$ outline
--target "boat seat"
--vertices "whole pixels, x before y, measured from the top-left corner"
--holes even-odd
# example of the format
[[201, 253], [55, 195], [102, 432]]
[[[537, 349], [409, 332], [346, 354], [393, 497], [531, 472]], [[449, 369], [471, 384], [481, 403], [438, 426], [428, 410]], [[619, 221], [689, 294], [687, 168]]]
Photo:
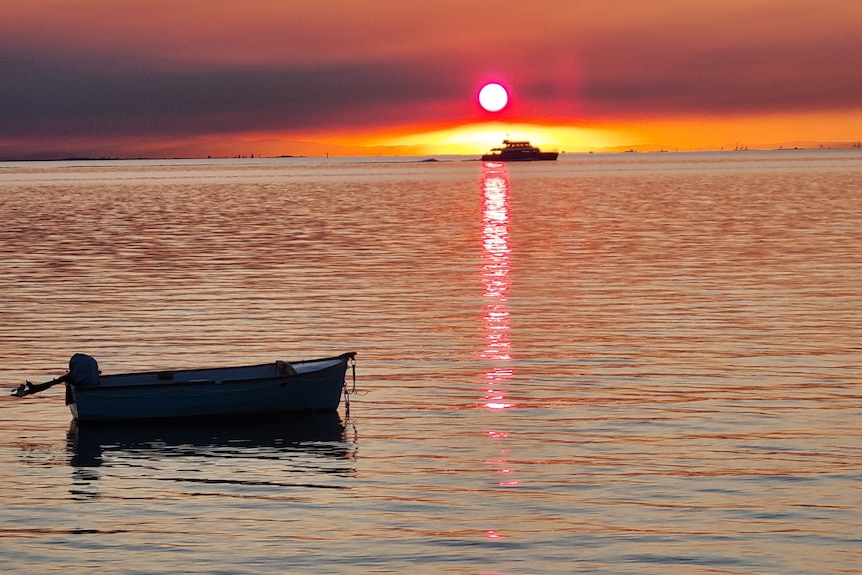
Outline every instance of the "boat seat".
[[286, 377], [295, 376], [297, 375], [295, 368], [289, 363], [279, 360], [276, 363], [276, 372], [278, 376]]

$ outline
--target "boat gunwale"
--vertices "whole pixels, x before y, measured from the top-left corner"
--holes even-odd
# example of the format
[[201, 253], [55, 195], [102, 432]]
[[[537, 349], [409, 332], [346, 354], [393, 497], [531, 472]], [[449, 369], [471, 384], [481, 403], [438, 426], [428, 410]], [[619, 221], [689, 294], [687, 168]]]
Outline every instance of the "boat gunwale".
[[[286, 382], [290, 380], [301, 380], [303, 376], [321, 373], [334, 368], [338, 368], [344, 363], [355, 358], [356, 352], [346, 352], [340, 355], [331, 357], [284, 362], [292, 366], [303, 364], [334, 362], [317, 369], [291, 374], [238, 378], [219, 380], [210, 378], [192, 379], [176, 379], [177, 374], [200, 372], [211, 372], [265, 368], [275, 365], [275, 362], [238, 366], [210, 368], [192, 368], [176, 370], [159, 370], [100, 375], [100, 386], [79, 388], [68, 383], [65, 385], [73, 387], [75, 394], [85, 394], [142, 388], [165, 388], [179, 386], [199, 387], [233, 385], [246, 385], [254, 383]], [[170, 373], [175, 377], [169, 380], [159, 380], [152, 382], [123, 384], [119, 383], [102, 382], [107, 379], [129, 377], [153, 376], [157, 378], [164, 373]]]

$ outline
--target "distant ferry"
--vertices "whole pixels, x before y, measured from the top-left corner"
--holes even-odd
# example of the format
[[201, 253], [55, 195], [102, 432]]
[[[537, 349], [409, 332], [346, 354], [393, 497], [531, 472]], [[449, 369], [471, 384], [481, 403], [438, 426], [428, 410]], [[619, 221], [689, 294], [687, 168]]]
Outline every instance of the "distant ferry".
[[533, 146], [527, 141], [519, 141], [503, 140], [504, 147], [497, 148], [493, 148], [491, 152], [482, 156], [482, 161], [525, 161], [556, 160], [558, 156], [558, 152], [543, 152], [538, 148]]

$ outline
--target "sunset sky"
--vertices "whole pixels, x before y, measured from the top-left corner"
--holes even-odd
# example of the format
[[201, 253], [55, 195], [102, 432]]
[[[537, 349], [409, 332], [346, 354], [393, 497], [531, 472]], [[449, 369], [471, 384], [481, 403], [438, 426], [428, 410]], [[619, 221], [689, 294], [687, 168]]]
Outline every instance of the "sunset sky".
[[[189, 157], [252, 155], [477, 154], [510, 136], [568, 152], [617, 150], [627, 148], [680, 150], [778, 146], [814, 142], [853, 144], [862, 138], [862, 5], [859, 0], [613, 0], [497, 1], [268, 0], [5, 0], [0, 6], [0, 159], [75, 157]], [[478, 105], [477, 92], [489, 80], [507, 87], [511, 102], [499, 113], [486, 112]]]

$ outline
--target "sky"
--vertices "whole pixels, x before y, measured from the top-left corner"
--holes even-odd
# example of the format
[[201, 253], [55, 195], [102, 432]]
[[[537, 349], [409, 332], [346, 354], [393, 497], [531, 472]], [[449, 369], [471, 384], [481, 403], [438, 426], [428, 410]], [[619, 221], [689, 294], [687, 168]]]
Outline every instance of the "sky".
[[[859, 0], [561, 0], [304, 1], [284, 0], [4, 0], [0, 6], [0, 160], [76, 157], [172, 157], [309, 155], [478, 154], [508, 137], [563, 151], [682, 150], [785, 147], [796, 145], [852, 145], [862, 139], [862, 5]], [[501, 112], [487, 112], [478, 105], [478, 91], [488, 81], [497, 81], [509, 90], [509, 104]]]

